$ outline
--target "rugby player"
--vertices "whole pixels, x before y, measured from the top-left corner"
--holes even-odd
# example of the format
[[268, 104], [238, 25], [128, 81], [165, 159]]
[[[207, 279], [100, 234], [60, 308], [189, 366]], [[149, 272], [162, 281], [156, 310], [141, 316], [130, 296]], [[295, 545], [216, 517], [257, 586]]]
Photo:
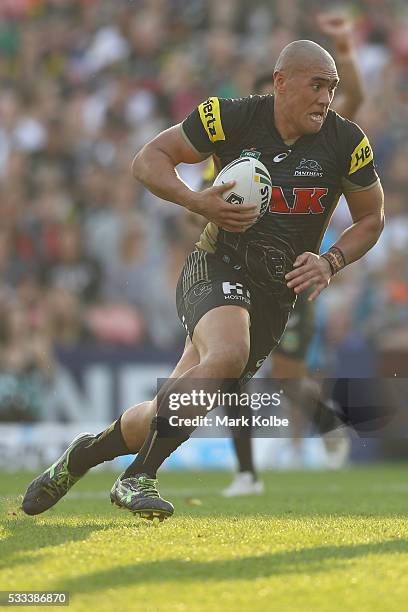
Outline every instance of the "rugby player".
[[[295, 459], [299, 457], [301, 436], [310, 419], [318, 419], [320, 412], [316, 409], [321, 401], [321, 389], [319, 384], [308, 376], [306, 360], [307, 352], [314, 332], [314, 311], [313, 304], [307, 300], [307, 293], [302, 293], [297, 300], [295, 308], [289, 319], [285, 332], [273, 353], [272, 378], [281, 380], [281, 386], [290, 402], [292, 411], [291, 422], [293, 436], [290, 440], [293, 448]], [[353, 120], [364, 99], [364, 92], [361, 78], [354, 52], [352, 24], [345, 16], [335, 13], [322, 13], [317, 16], [317, 22], [320, 31], [330, 37], [335, 51], [335, 58], [341, 83], [341, 91], [337, 92], [331, 108], [343, 117]], [[221, 493], [226, 497], [264, 493], [264, 486], [257, 474], [254, 461], [250, 428], [241, 433], [234, 429], [233, 443], [238, 465], [238, 470], [232, 481]], [[339, 431], [337, 435], [326, 436], [322, 431], [328, 459], [328, 467], [337, 468], [346, 460], [351, 442], [346, 432]], [[273, 73], [266, 73], [258, 78], [255, 83], [255, 92], [261, 94], [273, 93]], [[231, 417], [233, 408], [229, 407], [228, 412]], [[317, 422], [317, 430], [321, 424]]]
[[[168, 395], [185, 391], [186, 382], [192, 379], [247, 381], [256, 371], [259, 363], [278, 344], [297, 295], [309, 288], [311, 302], [329, 285], [331, 277], [347, 265], [363, 256], [377, 241], [383, 226], [383, 192], [373, 164], [373, 154], [367, 138], [359, 127], [329, 110], [339, 78], [334, 60], [327, 51], [312, 41], [295, 41], [284, 48], [276, 63], [274, 77], [275, 94], [227, 100], [213, 97], [200, 104], [183, 122], [159, 134], [138, 153], [133, 162], [133, 175], [154, 194], [202, 215], [209, 221], [195, 249], [187, 259], [177, 287], [177, 303], [179, 315], [188, 333], [184, 352], [172, 375], [173, 381], [153, 400], [131, 408], [106, 430], [97, 435], [83, 434], [75, 439], [59, 459], [29, 485], [21, 506], [27, 514], [38, 514], [54, 505], [89, 468], [120, 455], [138, 452], [137, 457], [114, 483], [110, 495], [113, 503], [143, 517], [164, 519], [174, 513], [173, 505], [161, 497], [157, 488], [156, 473], [166, 458], [191, 436], [194, 427], [179, 428], [175, 436], [168, 423]], [[215, 153], [224, 166], [241, 155], [245, 149], [257, 154], [275, 179], [269, 212], [256, 224], [255, 206], [227, 204], [221, 196], [233, 183], [194, 192], [180, 180], [175, 169], [180, 162], [197, 163]], [[341, 192], [345, 193], [353, 223], [326, 253], [317, 256], [321, 239]], [[189, 404], [182, 413], [192, 416], [206, 413], [207, 406], [195, 407]]]

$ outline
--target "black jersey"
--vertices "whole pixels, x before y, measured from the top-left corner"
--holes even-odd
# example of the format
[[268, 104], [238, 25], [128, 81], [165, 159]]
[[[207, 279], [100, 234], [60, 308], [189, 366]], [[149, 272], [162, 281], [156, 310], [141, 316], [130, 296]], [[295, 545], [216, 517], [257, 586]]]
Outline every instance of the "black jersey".
[[209, 222], [198, 243], [199, 247], [246, 267], [252, 281], [267, 290], [280, 269], [282, 283], [296, 256], [306, 251], [318, 252], [323, 235], [341, 193], [369, 188], [378, 180], [373, 161], [373, 153], [367, 138], [360, 127], [330, 110], [319, 133], [301, 136], [293, 145], [283, 141], [274, 124], [274, 97], [270, 95], [256, 95], [238, 99], [223, 99], [212, 97], [201, 104], [182, 123], [183, 132], [190, 144], [200, 153], [216, 155], [222, 168], [246, 152], [260, 159], [268, 169], [272, 178], [273, 187], [269, 210], [258, 222], [243, 234], [228, 232]]

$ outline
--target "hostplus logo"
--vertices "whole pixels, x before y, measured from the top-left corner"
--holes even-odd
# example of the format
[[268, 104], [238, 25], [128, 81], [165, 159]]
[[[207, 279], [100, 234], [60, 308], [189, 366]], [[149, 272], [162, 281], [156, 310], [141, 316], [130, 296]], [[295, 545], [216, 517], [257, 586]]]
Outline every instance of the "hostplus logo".
[[294, 176], [309, 177], [323, 177], [323, 170], [320, 164], [316, 161], [311, 159], [307, 159], [303, 158], [300, 163], [297, 167], [294, 172]]
[[244, 289], [242, 283], [236, 282], [238, 283], [222, 282], [222, 288], [224, 295], [225, 300], [236, 300], [243, 301], [249, 304], [250, 298], [250, 293], [248, 289]]

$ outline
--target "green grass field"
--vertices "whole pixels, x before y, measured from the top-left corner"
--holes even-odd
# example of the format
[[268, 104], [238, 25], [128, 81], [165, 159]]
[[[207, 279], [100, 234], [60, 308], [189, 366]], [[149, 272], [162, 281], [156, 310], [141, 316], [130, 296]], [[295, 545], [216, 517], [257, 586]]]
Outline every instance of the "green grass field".
[[0, 475], [1, 514], [0, 549], [0, 590], [68, 590], [71, 597], [70, 610], [135, 611], [193, 610], [364, 611], [406, 611], [408, 607], [408, 466], [383, 466], [371, 468], [356, 468], [336, 473], [269, 473], [265, 475], [267, 494], [259, 498], [222, 499], [217, 493], [228, 481], [229, 475], [217, 473], [162, 473], [161, 492], [176, 504], [176, 516], [157, 527], [111, 506], [106, 494], [114, 478], [108, 471], [90, 474], [55, 508], [36, 518], [25, 517], [18, 509], [20, 496], [32, 475], [25, 474]]

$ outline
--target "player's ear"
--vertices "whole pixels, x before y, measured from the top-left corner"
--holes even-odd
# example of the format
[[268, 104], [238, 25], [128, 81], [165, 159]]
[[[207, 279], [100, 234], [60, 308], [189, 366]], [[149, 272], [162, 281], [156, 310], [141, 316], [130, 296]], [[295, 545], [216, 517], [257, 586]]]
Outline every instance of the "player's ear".
[[276, 93], [282, 93], [285, 89], [285, 76], [283, 72], [278, 70], [279, 71], [275, 71], [273, 76], [274, 82], [274, 89]]

